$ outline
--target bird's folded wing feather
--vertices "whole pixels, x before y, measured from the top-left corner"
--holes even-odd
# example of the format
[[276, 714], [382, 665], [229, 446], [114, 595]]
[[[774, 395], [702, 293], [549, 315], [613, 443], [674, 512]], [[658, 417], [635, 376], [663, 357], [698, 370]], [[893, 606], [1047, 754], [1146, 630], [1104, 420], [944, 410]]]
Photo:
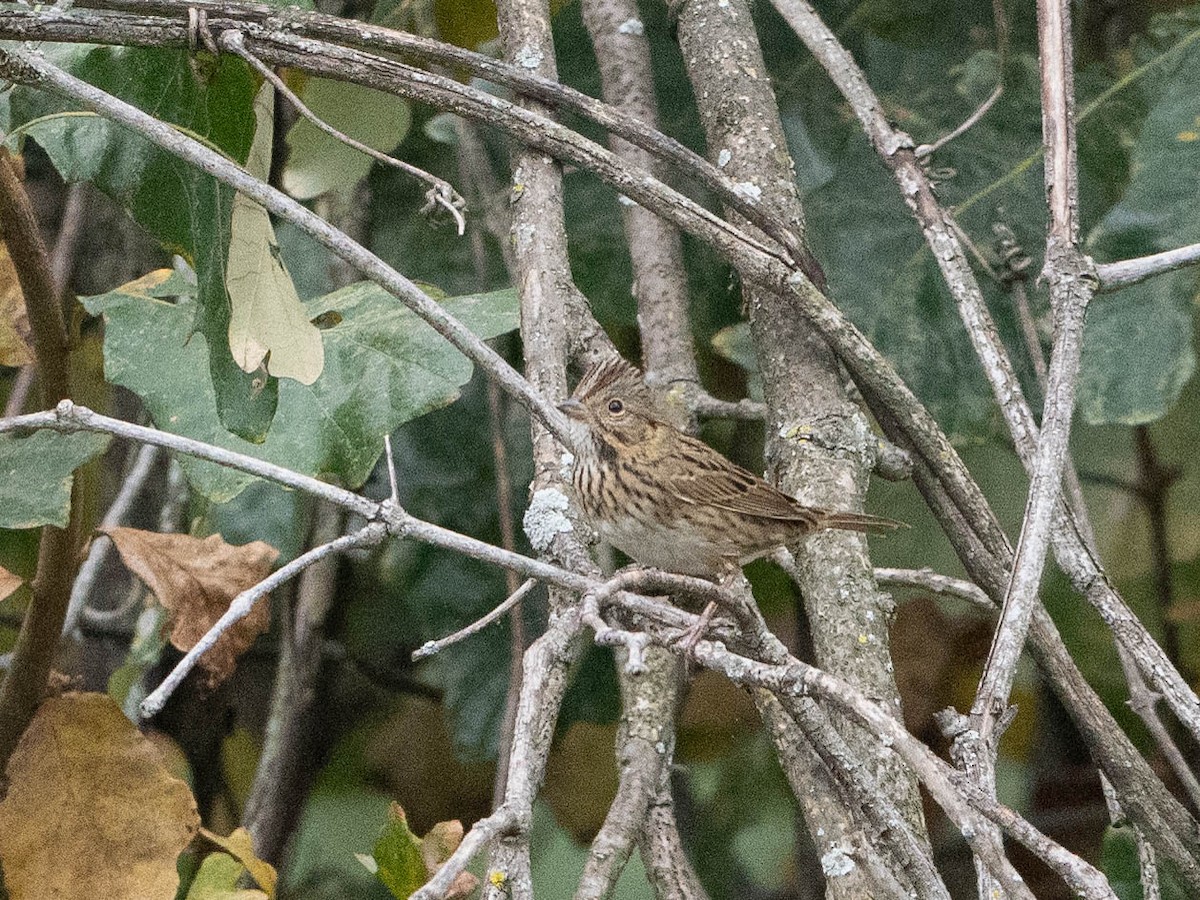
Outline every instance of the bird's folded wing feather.
[[711, 506], [737, 513], [800, 523], [805, 521], [815, 527], [821, 516], [820, 511], [805, 507], [745, 469], [731, 462], [701, 442], [688, 437], [681, 447], [690, 464], [685, 466], [672, 466], [673, 471], [666, 478], [667, 487], [676, 498], [685, 503]]

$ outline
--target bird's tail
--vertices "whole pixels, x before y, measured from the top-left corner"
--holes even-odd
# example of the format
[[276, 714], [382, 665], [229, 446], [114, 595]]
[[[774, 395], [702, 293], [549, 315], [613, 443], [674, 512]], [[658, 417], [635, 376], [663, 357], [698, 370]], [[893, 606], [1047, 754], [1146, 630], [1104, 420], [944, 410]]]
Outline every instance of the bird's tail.
[[904, 523], [883, 517], [865, 514], [825, 511], [820, 520], [820, 527], [856, 531], [868, 533], [886, 533], [902, 527], [909, 527]]

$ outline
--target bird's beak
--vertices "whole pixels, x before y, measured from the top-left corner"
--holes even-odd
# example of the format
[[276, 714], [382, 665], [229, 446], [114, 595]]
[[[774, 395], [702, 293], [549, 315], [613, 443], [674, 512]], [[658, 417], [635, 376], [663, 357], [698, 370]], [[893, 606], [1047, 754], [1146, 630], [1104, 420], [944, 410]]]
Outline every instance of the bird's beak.
[[586, 417], [584, 405], [576, 399], [572, 398], [557, 404], [557, 409], [564, 413], [569, 418], [579, 421], [584, 421]]

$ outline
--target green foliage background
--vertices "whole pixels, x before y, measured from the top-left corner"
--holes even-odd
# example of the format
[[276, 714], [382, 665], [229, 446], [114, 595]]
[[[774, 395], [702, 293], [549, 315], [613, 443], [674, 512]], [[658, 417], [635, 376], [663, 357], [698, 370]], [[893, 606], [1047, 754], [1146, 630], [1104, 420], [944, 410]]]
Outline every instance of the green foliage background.
[[[503, 403], [499, 430], [510, 460], [513, 510], [499, 511], [486, 389], [467, 361], [383, 293], [363, 283], [333, 291], [332, 264], [322, 249], [284, 224], [275, 244], [312, 319], [322, 323], [327, 367], [314, 386], [252, 378], [226, 358], [229, 311], [223, 280], [231, 198], [229, 191], [109, 124], [73, 115], [39, 93], [17, 88], [6, 99], [5, 118], [28, 137], [31, 167], [97, 185], [167, 251], [182, 255], [194, 272], [141, 293], [111, 285], [84, 301], [86, 334], [103, 330], [104, 377], [134, 393], [154, 423], [384, 497], [387, 479], [377, 466], [385, 432], [393, 435], [403, 505], [420, 518], [499, 544], [501, 515], [519, 516], [531, 474], [527, 420], [521, 410]], [[417, 667], [407, 661], [412, 650], [477, 618], [506, 595], [504, 575], [480, 564], [414, 543], [395, 542], [341, 571], [314, 772], [284, 883], [291, 896], [387, 896], [383, 887], [351, 854], [370, 851], [396, 798], [419, 834], [439, 819], [476, 816], [486, 809], [509, 670], [509, 626], [501, 624]], [[829, 277], [831, 296], [895, 364], [953, 437], [1009, 527], [1019, 524], [1026, 486], [954, 306], [918, 229], [840, 96], [774, 13], [760, 3], [758, 22], [804, 198], [810, 240]], [[1186, 673], [1200, 672], [1195, 606], [1200, 590], [1200, 472], [1192, 451], [1200, 440], [1200, 393], [1193, 384], [1196, 270], [1185, 270], [1098, 298], [1089, 315], [1074, 450], [1110, 571], [1141, 616], [1161, 638], [1173, 633]], [[981, 122], [934, 156], [930, 171], [983, 262], [1002, 270], [995, 227], [1007, 226], [1030, 261], [1026, 284], [1041, 325], [1049, 313], [1037, 283], [1045, 227], [1033, 5], [1007, 4], [1012, 38], [1006, 58], [998, 56], [990, 3], [830, 2], [819, 4], [884, 101], [885, 113], [921, 144], [954, 128], [1003, 80], [1005, 93]], [[1106, 3], [1078, 3], [1081, 214], [1088, 251], [1104, 262], [1200, 241], [1200, 6], [1165, 2], [1153, 18], [1124, 10], [1121, 31], [1103, 27]], [[792, 896], [805, 877], [794, 805], [754, 721], [689, 712], [681, 731], [681, 808], [696, 866], [714, 897]], [[453, 312], [517, 361], [516, 305], [495, 240], [485, 237], [485, 272], [477, 273], [469, 243], [417, 216], [423, 190], [402, 175], [375, 165], [359, 193], [348, 178], [335, 202], [359, 204], [367, 245], [409, 277], [429, 283]], [[71, 48], [52, 52], [68, 68], [244, 160], [255, 125], [250, 108], [258, 78], [236, 59], [199, 67], [182, 52]], [[594, 649], [575, 675], [551, 772], [577, 809], [552, 786], [535, 822], [535, 875], [548, 896], [565, 896], [583, 863], [578, 843], [598, 823], [580, 810], [604, 807], [603, 766], [618, 709], [611, 659]], [[585, 171], [565, 174], [573, 273], [601, 322], [625, 352], [637, 356], [636, 317], [616, 195]], [[101, 442], [42, 437], [0, 442], [0, 566], [32, 575], [32, 525], [63, 520], [70, 470], [105, 449]], [[273, 542], [287, 559], [299, 552], [312, 509], [296, 496], [199, 463], [183, 463], [194, 493], [193, 530]], [[707, 249], [685, 240], [696, 345], [709, 388], [734, 399], [753, 389], [754, 363], [740, 334], [737, 280]], [[1035, 676], [1027, 672], [1018, 689], [1035, 725], [1008, 736], [1001, 799], [1050, 815], [1045, 799], [1077, 747]], [[1137, 477], [1132, 426], [1146, 426], [1165, 463], [1180, 468], [1168, 509], [1176, 619], [1154, 601], [1147, 521], [1127, 484]], [[1103, 625], [1055, 574], [1045, 598], [1084, 672], [1146, 749], [1150, 745], [1124, 705], [1124, 684]], [[916, 527], [872, 547], [877, 563], [960, 571], [911, 485], [878, 485], [874, 506]], [[663, 4], [644, 3], [645, 28], [654, 49], [663, 129], [702, 152], [705, 148]], [[461, 177], [453, 128], [436, 111], [393, 104], [379, 146], [399, 141], [402, 158], [456, 183]], [[252, 769], [270, 666], [247, 663], [238, 676], [239, 701], [218, 774], [237, 796]], [[1094, 783], [1068, 806], [1069, 837], [1115, 876], [1122, 898], [1140, 896], [1125, 837], [1096, 828]], [[562, 80], [595, 95], [599, 85], [577, 4], [565, 3], [554, 17]], [[492, 10], [485, 0], [437, 0], [426, 9], [446, 36], [474, 46], [494, 38]], [[982, 275], [988, 303], [1031, 398], [1039, 394], [1005, 284]], [[757, 595], [780, 628], [795, 627], [791, 588], [768, 566], [751, 569]], [[712, 421], [704, 435], [732, 457], [756, 467], [762, 436], [752, 427]], [[941, 707], [969, 697], [981, 657], [962, 648], [934, 686]], [[376, 127], [372, 104], [332, 83], [321, 87], [352, 135]], [[970, 649], [971, 617], [960, 608], [900, 612], [927, 628], [933, 616]], [[310, 168], [314, 136], [299, 126], [277, 136]], [[943, 839], [938, 852], [963, 884], [970, 878], [961, 842]], [[417, 28], [403, 4], [378, 3], [377, 20]], [[484, 133], [497, 180], [505, 185], [504, 140]], [[622, 880], [619, 897], [650, 896], [633, 871]], [[600, 751], [589, 758], [567, 739], [585, 728]], [[39, 478], [34, 509], [26, 481], [14, 500], [15, 472]], [[540, 599], [525, 606], [526, 625], [536, 632], [544, 615]], [[338, 170], [292, 172], [313, 182], [337, 183]], [[447, 774], [430, 778], [420, 759], [443, 760]], [[11, 642], [11, 615], [0, 629], [0, 651]]]

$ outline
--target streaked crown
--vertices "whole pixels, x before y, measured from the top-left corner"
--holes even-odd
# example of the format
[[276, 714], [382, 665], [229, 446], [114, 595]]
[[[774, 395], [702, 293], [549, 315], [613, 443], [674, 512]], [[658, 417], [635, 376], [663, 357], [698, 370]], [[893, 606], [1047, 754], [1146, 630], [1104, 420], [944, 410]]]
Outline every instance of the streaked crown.
[[618, 354], [603, 359], [587, 372], [576, 387], [573, 397], [583, 403], [592, 406], [602, 399], [616, 397], [626, 403], [649, 410], [653, 408], [653, 401], [650, 393], [644, 382], [642, 372]]
[[630, 445], [644, 439], [648, 432], [659, 419], [652, 394], [646, 386], [638, 369], [619, 356], [613, 355], [602, 360], [590, 369], [579, 383], [571, 399], [558, 407], [576, 424], [590, 429], [590, 437], [609, 444]]

